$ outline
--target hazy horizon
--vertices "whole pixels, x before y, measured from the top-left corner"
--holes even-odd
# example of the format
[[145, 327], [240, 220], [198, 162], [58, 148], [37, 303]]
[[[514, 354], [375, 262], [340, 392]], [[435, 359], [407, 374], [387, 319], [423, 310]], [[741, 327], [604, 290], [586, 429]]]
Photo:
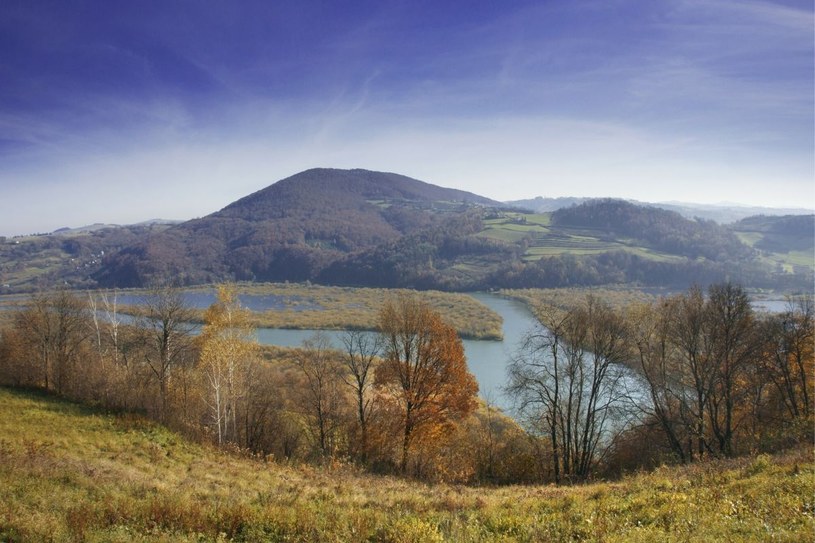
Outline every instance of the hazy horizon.
[[182, 220], [205, 215], [290, 175], [317, 166], [388, 171], [503, 201], [543, 197], [615, 197], [655, 203], [673, 201], [709, 204], [725, 201], [770, 208], [815, 208], [815, 139], [813, 97], [813, 4], [786, 0], [625, 2], [586, 0], [564, 3], [521, 2], [501, 3], [362, 2], [342, 7], [307, 1], [283, 6], [261, 2], [184, 4], [172, 2], [111, 3], [91, 0], [80, 6], [13, 0], [0, 5], [0, 99], [0, 235], [28, 234], [97, 223], [132, 224], [156, 217]]
[[[226, 202], [219, 207], [201, 215], [185, 217], [162, 217], [138, 218], [132, 222], [112, 221], [95, 221], [79, 224], [67, 224], [48, 230], [42, 230], [8, 233], [0, 232], [0, 236], [13, 237], [40, 234], [48, 234], [65, 229], [73, 230], [100, 225], [109, 225], [124, 226], [163, 221], [178, 223], [202, 217], [221, 210], [232, 202]], [[743, 204], [736, 202], [716, 202], [707, 204], [694, 202], [672, 200], [672, 201], [649, 202], [633, 199], [623, 199], [646, 205], [667, 205], [687, 207], [695, 207], [700, 209], [711, 208], [724, 208], [756, 209], [779, 212], [784, 211], [799, 214], [815, 214], [815, 208], [807, 208], [798, 206], [788, 207], [772, 207], [756, 205]], [[513, 200], [496, 200], [505, 203], [542, 198], [546, 199], [569, 198], [603, 199], [607, 198], [616, 199], [622, 199], [611, 195], [583, 196], [562, 196], [552, 197], [539, 195]]]

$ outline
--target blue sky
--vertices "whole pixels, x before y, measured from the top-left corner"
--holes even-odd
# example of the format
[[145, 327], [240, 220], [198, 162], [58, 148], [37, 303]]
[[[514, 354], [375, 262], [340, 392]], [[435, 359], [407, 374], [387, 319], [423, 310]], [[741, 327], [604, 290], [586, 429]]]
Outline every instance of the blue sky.
[[0, 5], [0, 236], [102, 222], [128, 223], [154, 218], [185, 219], [205, 215], [293, 173], [312, 167], [364, 168], [394, 172], [504, 200], [541, 196], [612, 196], [651, 201], [728, 202], [787, 207], [815, 207], [813, 111], [813, 2], [745, 0], [591, 0], [523, 2], [327, 1], [68, 1], [4, 0]]

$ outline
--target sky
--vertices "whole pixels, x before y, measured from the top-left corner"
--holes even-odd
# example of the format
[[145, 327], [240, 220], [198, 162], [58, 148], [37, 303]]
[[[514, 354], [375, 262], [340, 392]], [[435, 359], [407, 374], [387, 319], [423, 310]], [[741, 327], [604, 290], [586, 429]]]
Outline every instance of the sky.
[[274, 182], [312, 167], [360, 168], [393, 172], [504, 201], [539, 196], [610, 196], [644, 201], [727, 202], [776, 207], [815, 207], [814, 22], [812, 1], [751, 0], [389, 1], [79, 0], [3, 0], [0, 4], [0, 235], [15, 235], [97, 223], [127, 224], [155, 218], [186, 219], [206, 215]]

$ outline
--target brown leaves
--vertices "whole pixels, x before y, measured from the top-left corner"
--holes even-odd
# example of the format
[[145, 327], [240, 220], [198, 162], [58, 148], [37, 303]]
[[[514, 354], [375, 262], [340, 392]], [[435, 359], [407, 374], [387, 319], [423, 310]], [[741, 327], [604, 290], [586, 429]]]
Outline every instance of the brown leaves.
[[380, 314], [380, 326], [385, 345], [384, 361], [377, 371], [376, 377], [377, 387], [390, 390], [399, 405], [403, 419], [402, 471], [406, 469], [408, 455], [416, 433], [432, 435], [434, 427], [440, 427], [452, 420], [462, 419], [476, 408], [477, 383], [467, 367], [462, 344], [454, 329], [447, 324], [423, 302], [408, 294], [401, 294], [396, 298], [386, 302]]

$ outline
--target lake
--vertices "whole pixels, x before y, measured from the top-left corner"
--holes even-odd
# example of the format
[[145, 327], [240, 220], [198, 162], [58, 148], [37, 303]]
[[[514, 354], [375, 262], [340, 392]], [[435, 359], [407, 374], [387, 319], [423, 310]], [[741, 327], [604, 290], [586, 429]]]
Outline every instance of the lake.
[[[463, 342], [468, 365], [478, 382], [482, 398], [509, 413], [513, 401], [501, 391], [507, 380], [506, 369], [513, 352], [517, 350], [523, 337], [536, 323], [535, 318], [523, 303], [493, 294], [481, 292], [470, 295], [503, 317], [503, 341], [465, 339]], [[307, 339], [313, 336], [318, 330], [305, 330], [266, 328], [259, 328], [256, 333], [260, 344], [288, 347], [299, 347]], [[278, 310], [287, 308], [286, 298], [270, 295], [241, 295], [238, 296], [243, 306], [254, 311]], [[215, 292], [185, 292], [185, 300], [191, 307], [206, 308], [215, 301]], [[751, 303], [757, 311], [780, 312], [786, 309], [786, 301], [776, 300], [759, 300]], [[322, 330], [337, 349], [342, 346], [342, 331]], [[119, 304], [142, 304], [142, 297], [133, 295], [119, 295]], [[312, 310], [319, 307], [307, 307]]]
[[[463, 343], [468, 365], [478, 382], [482, 398], [507, 411], [511, 408], [511, 400], [503, 394], [502, 388], [506, 383], [506, 368], [513, 352], [518, 346], [524, 334], [535, 325], [535, 318], [523, 303], [488, 293], [472, 293], [473, 297], [500, 315], [503, 320], [503, 341], [464, 339]], [[257, 328], [258, 343], [286, 347], [300, 347], [303, 341], [313, 336], [319, 330], [303, 329]], [[254, 311], [279, 310], [287, 308], [287, 298], [271, 295], [254, 295], [238, 294], [242, 306]], [[193, 291], [184, 293], [185, 302], [192, 308], [205, 309], [217, 300], [214, 291]], [[120, 305], [139, 304], [145, 302], [142, 295], [120, 294], [117, 299]], [[330, 330], [321, 330], [320, 332], [329, 338], [336, 348], [342, 347], [342, 331]], [[319, 307], [306, 307], [310, 309], [319, 309]]]
[[[500, 315], [503, 319], [503, 328], [504, 340], [498, 341], [465, 339], [463, 342], [469, 368], [478, 381], [482, 398], [507, 411], [511, 406], [511, 400], [503, 394], [501, 388], [506, 384], [506, 368], [512, 352], [518, 345], [525, 333], [530, 330], [536, 321], [524, 304], [489, 293], [475, 293], [471, 295]], [[318, 330], [299, 330], [261, 328], [257, 330], [258, 341], [262, 344], [289, 347], [297, 347], [302, 345], [303, 341], [314, 335]], [[320, 331], [331, 340], [335, 347], [342, 347], [342, 331], [324, 330]]]

